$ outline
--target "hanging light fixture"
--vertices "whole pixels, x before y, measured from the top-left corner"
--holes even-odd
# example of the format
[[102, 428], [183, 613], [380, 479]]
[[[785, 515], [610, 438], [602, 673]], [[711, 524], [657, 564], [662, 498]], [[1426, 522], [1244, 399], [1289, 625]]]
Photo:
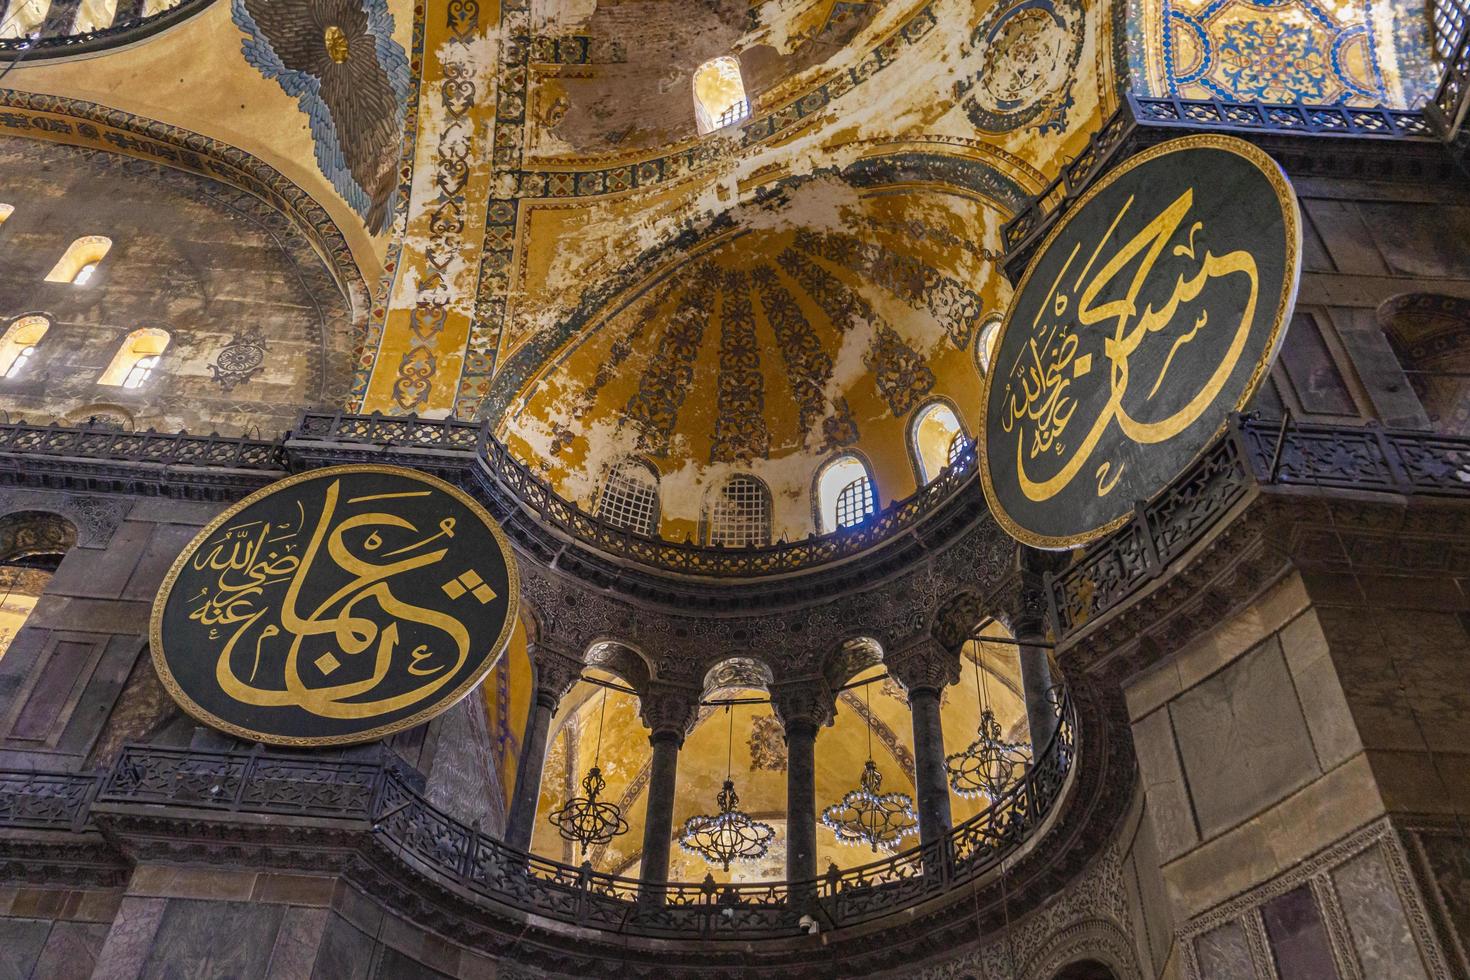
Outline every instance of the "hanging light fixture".
[[592, 845], [606, 845], [616, 836], [626, 833], [630, 828], [617, 805], [597, 799], [607, 785], [599, 770], [600, 755], [607, 691], [604, 687], [600, 706], [597, 744], [593, 764], [581, 783], [584, 795], [569, 800], [549, 817], [563, 839], [580, 844], [583, 858]]
[[971, 659], [975, 668], [977, 699], [980, 709], [980, 717], [976, 739], [965, 750], [946, 756], [946, 765], [950, 786], [957, 795], [966, 798], [980, 797], [994, 803], [1016, 782], [1018, 770], [1022, 772], [1031, 759], [1031, 748], [1025, 743], [1006, 740], [990, 706], [987, 686], [980, 668], [978, 650]]
[[872, 757], [872, 736], [871, 681], [865, 686], [868, 756], [857, 789], [847, 792], [840, 801], [825, 808], [821, 815], [821, 822], [831, 829], [841, 843], [870, 845], [873, 851], [896, 849], [903, 837], [918, 832], [918, 820], [911, 797], [900, 792], [881, 793], [882, 775]]
[[697, 815], [686, 821], [678, 842], [685, 851], [698, 855], [711, 864], [719, 864], [727, 872], [732, 862], [740, 860], [756, 860], [766, 855], [776, 832], [770, 825], [754, 820], [739, 809], [739, 799], [732, 780], [733, 736], [733, 715], [727, 703], [725, 707], [730, 720], [727, 748], [727, 777], [716, 801], [720, 811], [713, 815]]

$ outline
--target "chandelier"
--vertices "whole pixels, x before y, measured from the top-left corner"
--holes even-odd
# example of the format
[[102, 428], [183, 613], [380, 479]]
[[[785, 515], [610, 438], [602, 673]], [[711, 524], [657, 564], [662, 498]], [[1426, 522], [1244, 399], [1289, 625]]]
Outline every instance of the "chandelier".
[[592, 845], [606, 845], [616, 836], [626, 833], [630, 828], [617, 805], [597, 799], [607, 786], [598, 766], [602, 738], [607, 692], [604, 687], [600, 709], [597, 744], [593, 764], [581, 783], [584, 795], [570, 799], [548, 817], [563, 839], [580, 844], [583, 858]]
[[904, 837], [917, 832], [918, 822], [912, 800], [908, 795], [897, 792], [885, 794], [881, 792], [882, 775], [872, 757], [872, 738], [871, 681], [865, 690], [867, 697], [868, 757], [857, 788], [846, 793], [840, 801], [825, 808], [821, 815], [821, 822], [833, 831], [838, 841], [850, 844], [869, 844], [874, 852], [895, 849]]
[[687, 852], [698, 855], [711, 864], [720, 864], [723, 870], [728, 871], [732, 862], [742, 860], [756, 860], [766, 855], [776, 832], [770, 825], [755, 820], [739, 809], [739, 800], [732, 777], [733, 716], [727, 703], [726, 712], [731, 717], [727, 744], [727, 777], [716, 801], [720, 811], [712, 815], [698, 815], [687, 819], [679, 838], [679, 845]]
[[993, 804], [1016, 782], [1018, 772], [1023, 772], [1031, 757], [1031, 749], [1026, 743], [1006, 740], [989, 704], [988, 689], [979, 666], [979, 651], [971, 658], [975, 668], [977, 698], [981, 710], [976, 739], [963, 751], [946, 756], [946, 768], [950, 785], [956, 794], [965, 798], [983, 798]]

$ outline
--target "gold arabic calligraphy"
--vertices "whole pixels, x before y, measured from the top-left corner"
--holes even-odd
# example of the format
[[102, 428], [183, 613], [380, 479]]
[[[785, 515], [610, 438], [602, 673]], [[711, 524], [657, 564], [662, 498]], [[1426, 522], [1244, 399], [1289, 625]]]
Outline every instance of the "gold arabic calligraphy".
[[[470, 655], [470, 631], [456, 615], [401, 600], [393, 588], [406, 575], [419, 576], [448, 557], [456, 520], [446, 516], [431, 533], [383, 506], [389, 499], [431, 496], [429, 490], [378, 494], [341, 501], [342, 481], [332, 480], [310, 530], [305, 507], [298, 503], [298, 518], [282, 523], [258, 521], [227, 526], [195, 553], [189, 568], [213, 579], [189, 599], [189, 618], [207, 629], [209, 639], [222, 640], [214, 674], [221, 690], [240, 703], [257, 706], [294, 706], [321, 717], [360, 719], [392, 713], [428, 698], [455, 677]], [[472, 569], [447, 579], [441, 588], [451, 601], [472, 594], [482, 605], [496, 596]], [[315, 575], [335, 583], [346, 572], [347, 580], [319, 602], [305, 599]], [[397, 653], [406, 633], [419, 641], [405, 655]], [[377, 694], [396, 666], [400, 673], [385, 693]], [[353, 679], [332, 683], [326, 678], [339, 670]], [[263, 660], [272, 666], [264, 673], [280, 683], [266, 683], [261, 677]], [[384, 552], [387, 538], [407, 542]], [[374, 507], [351, 514], [352, 506], [372, 502]]]
[[[1240, 249], [1219, 256], [1207, 250], [1198, 258], [1195, 240], [1205, 227], [1199, 220], [1190, 223], [1184, 242], [1173, 245], [1171, 256], [1199, 263], [1190, 274], [1179, 274], [1166, 301], [1157, 310], [1149, 303], [1140, 312], [1137, 302], [1163, 251], [1187, 219], [1194, 202], [1193, 190], [1186, 190], [1088, 277], [1108, 240], [1134, 203], [1133, 196], [1122, 206], [1068, 290], [1062, 283], [1082, 247], [1075, 245], [1038, 310], [1024, 349], [1014, 361], [1004, 393], [1007, 403], [1001, 419], [1003, 431], [1016, 434], [1017, 477], [1021, 490], [1031, 501], [1047, 501], [1070, 485], [1089, 461], [1108, 427], [1115, 421], [1126, 436], [1139, 444], [1159, 443], [1184, 431], [1212, 404], [1229, 379], [1247, 344], [1256, 308], [1260, 281], [1254, 256]], [[1142, 421], [1125, 408], [1124, 399], [1134, 381], [1129, 362], [1147, 337], [1171, 327], [1181, 306], [1197, 299], [1212, 280], [1244, 275], [1248, 291], [1241, 316], [1213, 371], [1183, 405], [1157, 421]], [[1093, 371], [1093, 354], [1080, 352], [1083, 334], [1091, 327], [1105, 331], [1101, 348], [1109, 368], [1108, 399], [1090, 420], [1077, 415], [1081, 402], [1072, 392], [1073, 384]], [[1174, 339], [1143, 401], [1151, 400], [1161, 389], [1177, 354], [1210, 326], [1208, 310], [1200, 310], [1190, 326]], [[1093, 470], [1099, 498], [1111, 492], [1122, 474], [1122, 466], [1105, 459]], [[1101, 303], [1097, 297], [1137, 259], [1137, 265], [1122, 297]], [[1052, 475], [1034, 478], [1027, 465], [1047, 458]]]

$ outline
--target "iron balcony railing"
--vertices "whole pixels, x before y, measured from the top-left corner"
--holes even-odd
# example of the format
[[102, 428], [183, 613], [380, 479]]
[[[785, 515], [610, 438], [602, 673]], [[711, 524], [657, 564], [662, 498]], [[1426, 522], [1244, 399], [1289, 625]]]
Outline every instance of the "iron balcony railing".
[[1075, 757], [1075, 717], [1065, 693], [1056, 699], [1059, 724], [1040, 757], [998, 800], [939, 840], [860, 867], [835, 870], [813, 881], [723, 884], [675, 882], [656, 885], [568, 864], [518, 850], [449, 816], [424, 799], [410, 773], [386, 753], [377, 761], [347, 761], [255, 751], [218, 752], [135, 744], [126, 746], [106, 776], [0, 772], [0, 826], [76, 832], [89, 823], [93, 801], [109, 807], [143, 805], [198, 810], [327, 818], [358, 822], [379, 854], [400, 859], [418, 873], [474, 897], [570, 924], [649, 936], [745, 940], [796, 936], [805, 933], [804, 916], [825, 930], [854, 925], [905, 909], [992, 871], [1036, 834], [1063, 794]]
[[1165, 571], [1247, 496], [1261, 486], [1292, 486], [1427, 496], [1470, 497], [1470, 439], [1419, 431], [1386, 429], [1375, 424], [1351, 427], [1233, 416], [1225, 434], [1152, 503], [1137, 508], [1132, 522], [1087, 549], [1069, 568], [1048, 580], [1047, 593], [1055, 636], [1062, 640], [1119, 605]]
[[894, 501], [861, 524], [832, 533], [763, 546], [729, 547], [682, 542], [640, 534], [610, 523], [557, 494], [551, 486], [493, 436], [488, 425], [473, 422], [334, 413], [307, 413], [287, 441], [306, 439], [335, 444], [359, 443], [383, 448], [474, 454], [482, 473], [507, 491], [522, 509], [542, 524], [603, 553], [664, 571], [700, 576], [738, 578], [804, 570], [854, 556], [910, 530], [966, 486], [975, 491], [976, 448], [967, 444], [940, 476], [905, 499]]
[[130, 432], [111, 427], [88, 425], [70, 427], [57, 424], [39, 425], [21, 422], [0, 424], [0, 454], [29, 455], [94, 459], [112, 462], [152, 463], [167, 466], [182, 465], [270, 471], [285, 470], [287, 463], [281, 440], [270, 441], [217, 435], [197, 436], [186, 433]]
[[[122, 0], [116, 5], [117, 13], [109, 26], [92, 31], [77, 32], [72, 29], [77, 5], [71, 5], [71, 15], [66, 29], [48, 31], [43, 27], [26, 36], [0, 39], [0, 65], [60, 56], [90, 53], [125, 44], [130, 44], [159, 32], [201, 11], [215, 0], [178, 0], [168, 7], [151, 14], [144, 13], [142, 0]], [[9, 9], [15, 10], [19, 5], [12, 4]]]

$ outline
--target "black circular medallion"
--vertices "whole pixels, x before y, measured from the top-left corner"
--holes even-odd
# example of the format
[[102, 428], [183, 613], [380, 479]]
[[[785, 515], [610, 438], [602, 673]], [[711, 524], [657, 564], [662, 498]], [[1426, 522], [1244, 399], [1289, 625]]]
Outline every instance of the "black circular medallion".
[[416, 471], [388, 466], [341, 466], [303, 473], [267, 487], [232, 507], [202, 531], [174, 564], [154, 604], [151, 628], [152, 658], [163, 684], [186, 711], [209, 725], [245, 738], [283, 745], [335, 745], [373, 740], [427, 720], [451, 706], [482, 680], [506, 647], [515, 623], [519, 592], [515, 560], [500, 529], [478, 503], [454, 486]]
[[981, 473], [989, 504], [1001, 524], [1019, 541], [1042, 548], [1070, 548], [1110, 533], [1129, 519], [1137, 502], [1151, 499], [1181, 473], [1222, 430], [1231, 411], [1244, 410], [1269, 369], [1294, 301], [1299, 269], [1300, 227], [1294, 194], [1281, 170], [1264, 152], [1238, 139], [1206, 134], [1161, 144], [1134, 156], [1099, 179], [1046, 238], [1018, 287], [984, 380]]

